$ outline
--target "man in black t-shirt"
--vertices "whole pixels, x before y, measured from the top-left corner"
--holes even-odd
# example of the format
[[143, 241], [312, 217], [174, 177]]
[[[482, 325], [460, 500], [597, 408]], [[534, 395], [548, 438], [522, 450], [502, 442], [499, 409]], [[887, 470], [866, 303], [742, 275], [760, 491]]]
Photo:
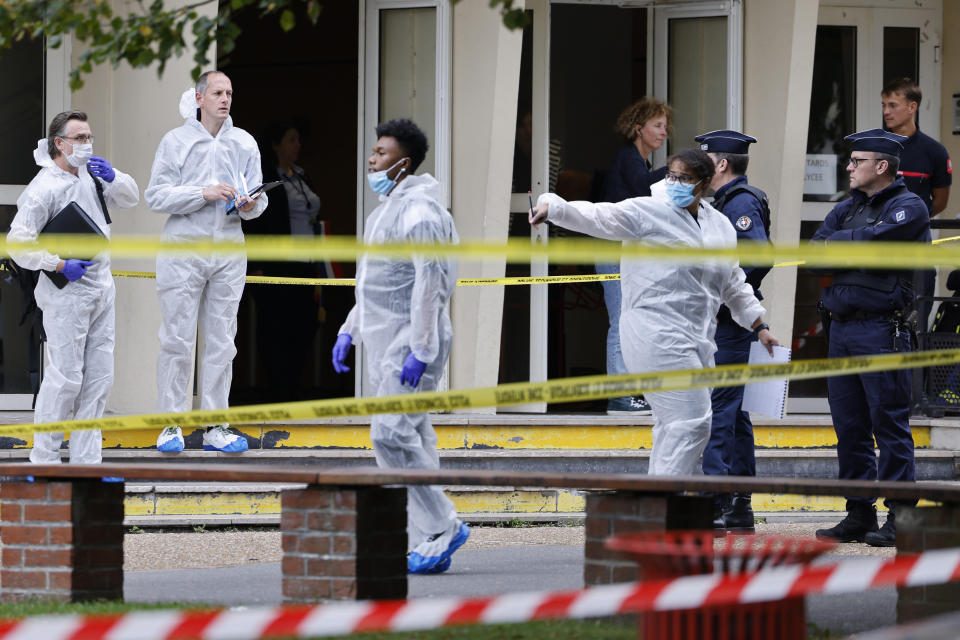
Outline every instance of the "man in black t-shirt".
[[[885, 127], [889, 131], [907, 137], [900, 156], [901, 161], [898, 175], [902, 177], [908, 189], [920, 197], [926, 205], [931, 219], [946, 208], [952, 179], [952, 167], [949, 155], [943, 145], [918, 129], [916, 114], [922, 99], [922, 93], [918, 85], [909, 78], [898, 78], [887, 83], [882, 92], [882, 109]], [[917, 294], [921, 296], [933, 296], [936, 270], [917, 271], [916, 284]], [[921, 301], [917, 308], [919, 314], [918, 327], [920, 331], [926, 331], [931, 301]]]

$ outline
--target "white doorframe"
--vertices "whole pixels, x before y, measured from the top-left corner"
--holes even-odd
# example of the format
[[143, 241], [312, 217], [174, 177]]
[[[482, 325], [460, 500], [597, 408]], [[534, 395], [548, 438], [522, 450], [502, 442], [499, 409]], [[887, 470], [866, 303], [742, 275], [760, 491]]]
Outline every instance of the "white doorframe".
[[[727, 127], [738, 131], [742, 129], [743, 111], [743, 79], [742, 75], [743, 63], [742, 57], [743, 45], [743, 19], [742, 0], [723, 0], [721, 1], [695, 2], [658, 7], [654, 5], [650, 22], [653, 27], [653, 54], [652, 58], [654, 95], [665, 101], [668, 96], [669, 20], [676, 19], [707, 17], [727, 17], [727, 110], [726, 119]], [[666, 149], [662, 147], [652, 154], [651, 160], [656, 167], [663, 164], [666, 158]]]

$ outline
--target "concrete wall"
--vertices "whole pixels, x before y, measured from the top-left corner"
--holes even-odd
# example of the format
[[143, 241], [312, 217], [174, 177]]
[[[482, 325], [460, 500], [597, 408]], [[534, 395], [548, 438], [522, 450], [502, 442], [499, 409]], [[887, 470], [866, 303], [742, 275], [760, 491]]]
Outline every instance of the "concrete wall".
[[[522, 34], [519, 30], [512, 33], [502, 25], [499, 14], [482, 2], [460, 2], [455, 7], [453, 17], [452, 211], [461, 240], [500, 242], [507, 238]], [[451, 360], [451, 388], [464, 388], [496, 385], [498, 375], [503, 298], [503, 287], [458, 287], [453, 297], [451, 310], [455, 336]], [[503, 259], [461, 262], [459, 277], [503, 277], [505, 268]]]
[[[190, 70], [193, 66], [192, 54], [169, 61], [162, 77], [157, 76], [155, 69], [133, 69], [124, 64], [114, 70], [108, 63], [95, 68], [85, 81], [85, 86], [72, 94], [72, 107], [88, 111], [96, 140], [94, 152], [107, 158], [119, 169], [132, 175], [143, 193], [148, 184], [155, 151], [165, 132], [182, 124], [178, 111], [179, 98], [184, 89], [191, 85]], [[158, 334], [160, 315], [154, 280], [116, 278], [117, 295], [116, 310], [115, 381], [107, 407], [107, 413], [134, 413], [151, 412], [156, 409], [156, 363], [159, 350]], [[167, 216], [151, 212], [142, 201], [135, 209], [112, 211], [112, 233], [158, 235]], [[155, 259], [113, 259], [113, 270], [155, 271]], [[208, 5], [197, 9], [214, 17], [216, 5]], [[116, 10], [124, 10], [124, 2], [115, 0]], [[74, 46], [74, 56], [83, 49]]]
[[[818, 4], [809, 0], [746, 0], [744, 10], [744, 131], [758, 138], [758, 144], [752, 146], [749, 173], [751, 183], [766, 191], [770, 198], [772, 215], [771, 238], [775, 244], [797, 245], [799, 236], [807, 134]], [[785, 345], [789, 345], [792, 333], [796, 282], [796, 267], [774, 269], [765, 277], [762, 289], [772, 331]]]

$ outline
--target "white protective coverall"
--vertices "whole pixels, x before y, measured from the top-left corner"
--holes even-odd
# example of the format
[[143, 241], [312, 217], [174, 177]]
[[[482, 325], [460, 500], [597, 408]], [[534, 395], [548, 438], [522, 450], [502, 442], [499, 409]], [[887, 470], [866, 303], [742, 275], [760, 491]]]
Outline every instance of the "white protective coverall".
[[[714, 367], [716, 316], [722, 302], [728, 306], [735, 321], [747, 329], [765, 312], [736, 261], [713, 260], [698, 264], [660, 263], [626, 259], [621, 259], [622, 302], [620, 324], [621, 347], [629, 373]], [[559, 226], [604, 239], [659, 246], [733, 248], [737, 243], [737, 233], [727, 218], [704, 201], [700, 203], [697, 219], [667, 199], [662, 181], [652, 186], [653, 196], [628, 199], [618, 203], [567, 202], [555, 194], [541, 194], [538, 204], [549, 204], [548, 221]], [[691, 475], [700, 473], [700, 457], [708, 441], [712, 419], [710, 388], [644, 393], [653, 410], [655, 420], [649, 473], [657, 475]]]
[[[444, 257], [418, 255], [408, 260], [363, 255], [359, 261], [357, 272], [356, 303], [338, 333], [349, 333], [354, 344], [364, 344], [366, 368], [372, 388], [381, 396], [436, 390], [450, 352], [453, 334], [447, 304], [456, 284], [456, 265]], [[363, 237], [366, 244], [413, 243], [455, 244], [459, 242], [452, 218], [439, 202], [439, 183], [429, 174], [409, 175], [398, 184], [388, 196], [380, 196], [380, 205], [369, 215]], [[437, 438], [427, 413], [381, 414], [372, 417], [371, 438], [379, 467], [439, 469]], [[454, 506], [438, 486], [410, 486], [408, 490], [408, 540], [411, 547], [427, 557], [440, 555], [450, 541], [449, 536], [437, 539], [437, 550], [420, 547], [430, 536], [452, 530], [457, 520]], [[400, 376], [404, 361], [411, 352], [419, 360], [427, 365], [417, 389], [401, 384]]]
[[[192, 356], [198, 325], [205, 341], [199, 369], [201, 409], [227, 408], [232, 374], [232, 361], [237, 352], [234, 343], [237, 327], [237, 313], [246, 277], [246, 256], [243, 252], [236, 254], [158, 256], [156, 275], [162, 322], [159, 335], [161, 349], [157, 365], [158, 407], [161, 412], [181, 412], [189, 409], [188, 385], [193, 364]], [[260, 152], [254, 138], [245, 131], [234, 126], [229, 116], [214, 138], [197, 119], [194, 89], [189, 89], [181, 97], [180, 114], [185, 120], [183, 125], [165, 134], [156, 152], [149, 185], [144, 194], [146, 203], [153, 211], [170, 214], [161, 233], [165, 239], [186, 243], [197, 240], [230, 241], [243, 244], [241, 220], [257, 218], [268, 205], [266, 194], [259, 196], [252, 211], [226, 216], [227, 203], [220, 200], [206, 202], [202, 195], [203, 188], [223, 182], [241, 188], [243, 178], [251, 190], [262, 183]]]
[[[37, 304], [43, 313], [43, 325], [46, 336], [44, 376], [37, 396], [34, 417], [35, 423], [72, 419], [90, 419], [102, 416], [114, 377], [115, 295], [109, 252], [104, 251], [97, 255], [83, 277], [59, 290], [47, 276], [41, 274], [34, 292]], [[47, 138], [42, 138], [33, 154], [41, 169], [17, 200], [17, 210], [7, 237], [10, 242], [34, 242], [47, 222], [72, 201], [80, 206], [109, 238], [110, 230], [103, 213], [93, 180], [85, 165], [80, 167], [76, 176], [58, 167], [49, 155]], [[97, 464], [101, 462], [102, 435], [99, 430], [73, 431], [70, 436], [69, 457], [71, 463]], [[107, 208], [131, 208], [139, 202], [139, 188], [131, 176], [115, 169], [114, 182], [102, 182]], [[63, 433], [36, 433], [30, 457], [31, 463], [59, 463]], [[61, 258], [57, 255], [40, 249], [12, 252], [13, 261], [25, 269], [55, 271]]]

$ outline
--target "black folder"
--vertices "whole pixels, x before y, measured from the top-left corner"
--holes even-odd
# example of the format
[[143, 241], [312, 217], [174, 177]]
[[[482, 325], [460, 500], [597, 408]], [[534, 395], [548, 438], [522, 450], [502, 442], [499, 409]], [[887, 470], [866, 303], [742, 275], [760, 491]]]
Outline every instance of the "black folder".
[[[102, 237], [106, 237], [95, 221], [75, 202], [71, 201], [45, 225], [39, 234], [96, 234]], [[62, 289], [68, 282], [66, 276], [59, 272], [43, 271], [58, 288]]]

